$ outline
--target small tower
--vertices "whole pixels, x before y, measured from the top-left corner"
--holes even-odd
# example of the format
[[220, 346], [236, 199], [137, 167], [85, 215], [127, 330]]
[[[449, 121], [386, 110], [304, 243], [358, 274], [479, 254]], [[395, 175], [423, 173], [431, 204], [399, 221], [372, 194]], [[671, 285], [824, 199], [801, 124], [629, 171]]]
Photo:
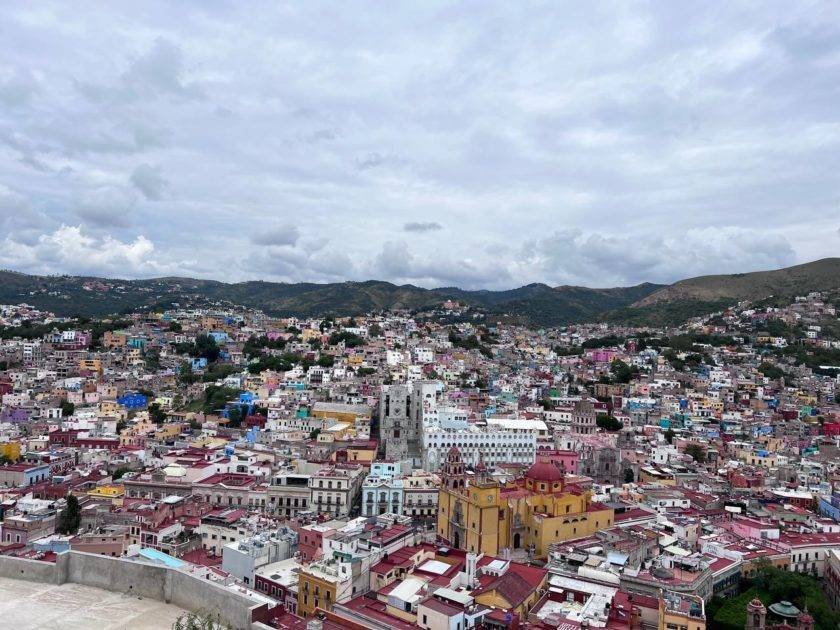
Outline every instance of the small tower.
[[467, 552], [466, 559], [465, 570], [467, 587], [471, 589], [476, 587], [478, 585], [477, 578], [477, 555], [473, 552]]
[[761, 601], [757, 598], [754, 598], [747, 606], [747, 619], [745, 627], [745, 630], [765, 630], [767, 610]]
[[459, 449], [453, 446], [448, 452], [446, 460], [442, 468], [442, 477], [444, 486], [451, 491], [456, 492], [464, 492], [466, 484], [466, 475], [464, 466]]
[[814, 619], [808, 612], [806, 604], [803, 612], [798, 616], [797, 620], [797, 624], [798, 630], [814, 630]]
[[487, 476], [487, 467], [484, 462], [483, 458], [483, 454], [479, 451], [478, 456], [478, 460], [474, 468], [474, 471], [476, 476], [476, 480], [480, 482], [485, 480]]

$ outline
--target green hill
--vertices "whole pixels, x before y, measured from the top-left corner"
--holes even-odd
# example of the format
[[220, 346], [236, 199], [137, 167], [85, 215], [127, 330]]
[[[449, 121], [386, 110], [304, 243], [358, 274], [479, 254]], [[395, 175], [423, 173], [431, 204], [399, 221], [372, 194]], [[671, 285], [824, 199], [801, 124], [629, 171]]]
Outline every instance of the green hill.
[[469, 291], [451, 287], [434, 289], [376, 281], [321, 284], [311, 283], [279, 283], [259, 281], [231, 283], [183, 278], [159, 278], [147, 280], [121, 280], [66, 276], [34, 276], [3, 270], [0, 274], [0, 303], [26, 303], [64, 315], [103, 316], [135, 309], [198, 301], [231, 303], [260, 308], [273, 315], [316, 316], [327, 314], [356, 315], [383, 309], [404, 309], [413, 310], [431, 307], [450, 299], [485, 309], [492, 314], [509, 315], [535, 325], [550, 325], [593, 320], [602, 312], [627, 306], [658, 289], [661, 285], [645, 284], [627, 288], [593, 289], [582, 287], [551, 287], [537, 283], [506, 291]]
[[695, 300], [702, 302], [711, 302], [723, 300], [759, 300], [770, 296], [785, 297], [792, 297], [814, 291], [825, 291], [840, 287], [840, 258], [829, 258], [777, 270], [737, 274], [703, 276], [679, 281], [669, 286], [664, 287], [640, 299], [632, 306], [643, 307], [668, 302]]
[[553, 287], [537, 283], [502, 291], [477, 290], [473, 291], [450, 287], [431, 289], [379, 281], [328, 283], [282, 283], [258, 281], [235, 283], [172, 277], [138, 280], [125, 280], [70, 276], [34, 276], [11, 271], [0, 271], [0, 303], [26, 303], [64, 315], [104, 316], [147, 307], [169, 307], [175, 304], [195, 304], [230, 303], [259, 308], [272, 315], [285, 316], [356, 315], [383, 309], [421, 309], [438, 305], [449, 299], [484, 309], [491, 315], [508, 316], [529, 325], [546, 326], [593, 321], [659, 326], [676, 325], [691, 317], [722, 309], [741, 300], [756, 300], [774, 296], [783, 297], [840, 288], [840, 259], [832, 258], [780, 270], [693, 278], [667, 286], [645, 283], [636, 286], [599, 289], [574, 286]]

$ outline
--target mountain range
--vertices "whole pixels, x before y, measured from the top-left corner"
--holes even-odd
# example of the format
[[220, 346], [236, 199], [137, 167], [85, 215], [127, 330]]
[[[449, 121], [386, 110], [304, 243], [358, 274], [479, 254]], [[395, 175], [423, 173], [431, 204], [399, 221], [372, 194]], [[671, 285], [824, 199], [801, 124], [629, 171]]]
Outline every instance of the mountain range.
[[783, 298], [810, 292], [840, 289], [840, 258], [830, 258], [778, 270], [691, 278], [668, 285], [645, 283], [634, 286], [600, 289], [575, 286], [552, 286], [536, 283], [509, 290], [466, 290], [454, 287], [430, 289], [381, 281], [329, 283], [281, 283], [258, 281], [234, 283], [173, 277], [138, 280], [121, 280], [76, 276], [39, 276], [0, 270], [0, 303], [25, 303], [63, 315], [103, 316], [147, 307], [165, 307], [199, 300], [228, 302], [262, 309], [270, 314], [283, 316], [356, 315], [383, 309], [424, 309], [450, 299], [483, 309], [491, 315], [511, 317], [528, 324], [542, 326], [598, 321], [644, 325], [675, 325], [691, 317], [719, 310], [742, 300], [758, 300], [772, 296]]

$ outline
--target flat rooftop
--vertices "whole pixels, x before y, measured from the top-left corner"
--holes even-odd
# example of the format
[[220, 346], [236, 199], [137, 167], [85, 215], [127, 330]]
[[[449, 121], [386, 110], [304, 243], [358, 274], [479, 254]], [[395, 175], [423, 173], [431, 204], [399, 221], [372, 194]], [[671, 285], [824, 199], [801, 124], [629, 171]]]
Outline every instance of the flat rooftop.
[[27, 630], [43, 629], [102, 630], [132, 629], [145, 630], [169, 630], [179, 616], [187, 611], [152, 599], [134, 597], [76, 584], [55, 585], [0, 577], [0, 617], [5, 627]]

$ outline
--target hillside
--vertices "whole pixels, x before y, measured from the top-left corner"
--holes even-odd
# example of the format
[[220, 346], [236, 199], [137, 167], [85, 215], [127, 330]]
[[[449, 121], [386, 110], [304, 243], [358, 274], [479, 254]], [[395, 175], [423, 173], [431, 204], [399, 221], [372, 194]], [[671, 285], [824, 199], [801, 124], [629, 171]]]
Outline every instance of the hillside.
[[326, 314], [353, 315], [384, 309], [420, 309], [433, 306], [450, 299], [485, 309], [492, 314], [509, 315], [535, 325], [553, 325], [592, 320], [605, 311], [625, 307], [658, 289], [662, 285], [644, 284], [633, 287], [604, 289], [565, 286], [553, 288], [540, 283], [503, 291], [469, 291], [451, 287], [434, 289], [376, 281], [322, 284], [310, 283], [279, 283], [256, 281], [229, 284], [221, 282], [183, 278], [160, 278], [148, 280], [120, 280], [66, 276], [35, 276], [2, 270], [0, 274], [0, 303], [24, 302], [64, 315], [102, 316], [145, 307], [165, 307], [177, 304], [223, 301], [260, 308], [273, 315], [317, 316]]
[[638, 300], [632, 307], [646, 307], [668, 302], [677, 302], [689, 300], [704, 302], [755, 300], [771, 296], [784, 297], [791, 297], [813, 291], [824, 291], [840, 287], [840, 258], [829, 258], [777, 270], [727, 275], [704, 276], [683, 280], [662, 288]]
[[840, 259], [832, 258], [779, 270], [692, 278], [667, 286], [644, 283], [636, 286], [600, 289], [572, 286], [553, 287], [537, 283], [502, 291], [477, 290], [472, 291], [451, 287], [429, 289], [380, 281], [330, 283], [281, 283], [258, 281], [234, 283], [171, 277], [142, 280], [121, 280], [68, 276], [34, 276], [11, 271], [0, 271], [0, 303], [26, 303], [64, 315], [104, 316], [143, 308], [223, 302], [259, 308], [272, 315], [283, 316], [356, 315], [383, 309], [424, 309], [450, 299], [483, 309], [492, 315], [509, 316], [529, 325], [546, 326], [592, 321], [659, 326], [676, 325], [691, 317], [723, 309], [740, 299], [756, 300], [772, 296], [791, 297], [798, 294], [840, 288]]

